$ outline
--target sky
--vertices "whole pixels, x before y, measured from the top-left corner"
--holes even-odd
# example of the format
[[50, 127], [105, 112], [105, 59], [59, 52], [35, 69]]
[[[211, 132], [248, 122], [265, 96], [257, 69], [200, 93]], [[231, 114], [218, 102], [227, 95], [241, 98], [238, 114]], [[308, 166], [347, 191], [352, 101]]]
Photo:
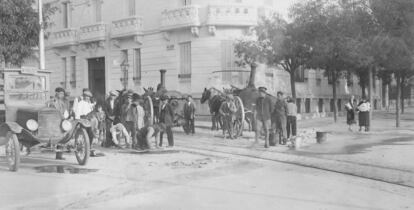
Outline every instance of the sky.
[[288, 15], [288, 10], [292, 5], [301, 0], [276, 0], [275, 7], [275, 8], [279, 13], [285, 17], [289, 16]]

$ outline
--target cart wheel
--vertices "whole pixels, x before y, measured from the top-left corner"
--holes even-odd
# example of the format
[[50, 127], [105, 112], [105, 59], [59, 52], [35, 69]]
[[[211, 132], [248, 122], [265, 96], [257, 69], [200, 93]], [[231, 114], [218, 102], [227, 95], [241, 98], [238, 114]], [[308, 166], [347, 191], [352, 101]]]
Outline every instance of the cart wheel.
[[235, 97], [235, 104], [237, 108], [236, 117], [235, 121], [234, 122], [234, 137], [242, 136], [243, 131], [244, 127], [244, 123], [245, 115], [244, 106], [242, 101], [240, 97], [236, 96]]
[[85, 165], [87, 162], [89, 158], [90, 148], [90, 143], [88, 134], [85, 128], [80, 128], [76, 131], [75, 138], [75, 155], [79, 165]]
[[19, 167], [20, 161], [20, 147], [16, 134], [10, 131], [8, 131], [6, 136], [7, 140], [7, 142], [5, 146], [6, 152], [6, 156], [8, 163], [10, 172], [11, 171], [17, 171]]

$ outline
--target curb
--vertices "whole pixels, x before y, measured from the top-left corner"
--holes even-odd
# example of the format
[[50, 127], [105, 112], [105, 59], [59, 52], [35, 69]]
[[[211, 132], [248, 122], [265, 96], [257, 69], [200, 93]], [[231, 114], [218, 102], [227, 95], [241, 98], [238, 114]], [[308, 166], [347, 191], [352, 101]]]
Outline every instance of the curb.
[[213, 155], [217, 156], [218, 154], [225, 155], [233, 155], [279, 162], [314, 168], [334, 172], [360, 177], [384, 182], [407, 187], [414, 188], [414, 173], [411, 171], [375, 166], [365, 164], [346, 162], [338, 160], [331, 160], [313, 157], [305, 157], [292, 154], [288, 154], [272, 151], [260, 151], [251, 149], [237, 148], [222, 148], [206, 146], [204, 144], [204, 148], [200, 148], [195, 146], [182, 146], [178, 148], [182, 151], [202, 154]]

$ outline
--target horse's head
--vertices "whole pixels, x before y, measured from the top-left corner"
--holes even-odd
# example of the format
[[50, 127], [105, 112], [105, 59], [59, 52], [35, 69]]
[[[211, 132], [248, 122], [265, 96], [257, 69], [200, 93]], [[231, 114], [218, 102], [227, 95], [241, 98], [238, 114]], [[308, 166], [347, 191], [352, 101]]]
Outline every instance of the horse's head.
[[209, 98], [210, 100], [211, 92], [209, 89], [205, 88], [202, 94], [202, 96], [200, 100], [200, 101], [202, 104], [206, 102]]

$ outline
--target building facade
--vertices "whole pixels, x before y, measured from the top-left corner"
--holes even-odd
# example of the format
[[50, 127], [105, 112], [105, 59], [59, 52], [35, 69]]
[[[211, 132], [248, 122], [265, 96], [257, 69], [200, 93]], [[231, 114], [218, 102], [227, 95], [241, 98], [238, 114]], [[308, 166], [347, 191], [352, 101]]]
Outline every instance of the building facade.
[[[57, 7], [58, 11], [51, 17], [54, 26], [48, 29], [49, 37], [46, 43], [46, 68], [52, 71], [51, 87], [64, 87], [74, 95], [80, 94], [83, 88], [89, 88], [99, 97], [104, 97], [110, 90], [126, 88], [141, 92], [143, 88], [156, 87], [160, 82], [160, 69], [166, 69], [166, 89], [193, 94], [196, 98], [200, 96], [205, 87], [220, 85], [233, 85], [241, 88], [245, 86], [249, 77], [249, 69], [238, 67], [235, 62], [233, 42], [250, 32], [262, 16], [269, 16], [282, 0], [154, 0], [150, 1], [138, 0], [51, 0], [45, 2]], [[332, 107], [332, 85], [320, 70], [299, 70], [296, 84], [299, 109], [302, 113], [316, 114], [330, 112]], [[266, 86], [273, 93], [279, 90], [290, 93], [289, 75], [281, 70], [260, 65], [255, 84]], [[360, 95], [361, 91], [356, 78], [352, 77], [347, 79], [342, 79], [338, 85], [338, 103], [341, 108], [350, 94]], [[376, 88], [374, 98], [378, 101], [381, 94], [381, 88]], [[375, 80], [376, 87], [381, 87], [380, 81]]]

